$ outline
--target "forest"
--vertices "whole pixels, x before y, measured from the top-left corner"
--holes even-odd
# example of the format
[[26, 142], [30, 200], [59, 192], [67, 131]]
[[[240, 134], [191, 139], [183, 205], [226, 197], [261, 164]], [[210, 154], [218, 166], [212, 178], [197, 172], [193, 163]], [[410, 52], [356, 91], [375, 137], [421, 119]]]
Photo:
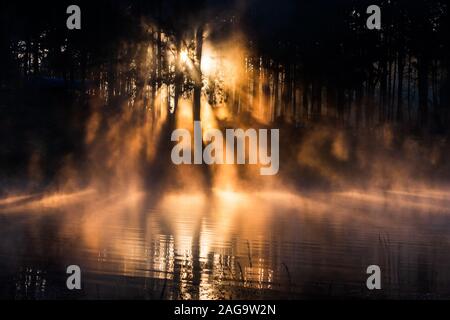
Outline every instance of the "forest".
[[[68, 30], [66, 25], [68, 1], [42, 1], [20, 5], [5, 1], [0, 5], [1, 25], [0, 87], [1, 161], [3, 181], [10, 180], [12, 176], [37, 172], [36, 166], [43, 167], [42, 181], [64, 167], [67, 162], [93, 161], [86, 154], [95, 152], [100, 166], [108, 160], [100, 158], [106, 149], [99, 144], [98, 132], [103, 130], [105, 139], [109, 139], [111, 162], [120, 162], [118, 147], [112, 147], [111, 138], [113, 128], [117, 139], [135, 139], [139, 127], [139, 147], [147, 144], [147, 155], [159, 148], [157, 143], [147, 141], [151, 135], [180, 125], [180, 118], [209, 121], [209, 125], [284, 128], [284, 144], [294, 145], [317, 128], [326, 128], [325, 139], [331, 139], [343, 131], [357, 138], [367, 139], [388, 128], [394, 137], [411, 136], [429, 146], [429, 140], [446, 144], [449, 125], [449, 70], [448, 3], [438, 0], [407, 1], [399, 0], [377, 1], [356, 0], [334, 1], [203, 0], [185, 1], [108, 0], [92, 1], [78, 0], [82, 15], [82, 30]], [[382, 15], [382, 30], [368, 30], [366, 8], [373, 4], [379, 5]], [[337, 159], [351, 161], [337, 146]], [[285, 147], [285, 159], [291, 156], [290, 147]], [[128, 124], [114, 129], [114, 124], [124, 121]]]

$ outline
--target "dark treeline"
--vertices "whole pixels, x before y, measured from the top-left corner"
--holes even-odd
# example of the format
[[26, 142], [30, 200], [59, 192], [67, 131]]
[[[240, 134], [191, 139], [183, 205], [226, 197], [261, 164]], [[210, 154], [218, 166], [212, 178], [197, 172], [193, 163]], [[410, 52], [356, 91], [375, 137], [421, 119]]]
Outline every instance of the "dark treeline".
[[[382, 31], [374, 31], [366, 29], [366, 9], [374, 1], [321, 1], [312, 3], [296, 2], [284, 6], [278, 2], [255, 8], [249, 13], [248, 26], [257, 47], [256, 65], [269, 72], [268, 76], [281, 81], [273, 84], [275, 93], [280, 95], [275, 102], [276, 115], [284, 115], [290, 111], [296, 119], [329, 117], [354, 124], [370, 126], [378, 123], [393, 122], [417, 125], [433, 124], [442, 128], [448, 119], [449, 68], [448, 29], [448, 6], [442, 1], [381, 1], [376, 3], [382, 8]], [[274, 24], [267, 21], [281, 21]]]
[[[449, 84], [448, 6], [445, 1], [433, 0], [409, 1], [305, 1], [215, 1], [199, 0], [191, 1], [101, 0], [97, 1], [74, 1], [40, 2], [5, 1], [0, 5], [1, 29], [0, 83], [3, 92], [35, 84], [76, 89], [84, 94], [100, 96], [109, 106], [118, 101], [151, 110], [156, 118], [161, 109], [155, 107], [158, 93], [165, 85], [166, 93], [162, 106], [176, 112], [179, 96], [190, 96], [194, 103], [194, 118], [200, 118], [200, 99], [202, 92], [214, 96], [218, 93], [204, 90], [201, 70], [202, 48], [206, 32], [213, 41], [237, 32], [243, 33], [248, 54], [245, 59], [245, 84], [231, 92], [221, 92], [231, 104], [233, 113], [256, 111], [270, 121], [281, 120], [299, 124], [326, 119], [331, 122], [360, 127], [369, 127], [386, 123], [395, 123], [413, 127], [431, 127], [437, 130], [446, 130], [450, 115], [448, 102]], [[66, 27], [66, 7], [76, 3], [82, 8], [82, 30], [69, 31]], [[380, 5], [382, 14], [382, 30], [367, 30], [366, 25], [366, 8], [372, 4]], [[187, 50], [195, 71], [188, 74], [179, 61], [182, 50]]]

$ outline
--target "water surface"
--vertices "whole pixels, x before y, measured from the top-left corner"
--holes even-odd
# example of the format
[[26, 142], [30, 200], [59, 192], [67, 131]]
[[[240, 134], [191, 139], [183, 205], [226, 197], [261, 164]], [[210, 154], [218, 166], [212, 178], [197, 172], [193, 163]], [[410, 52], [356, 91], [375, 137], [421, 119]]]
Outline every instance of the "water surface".
[[[166, 193], [154, 198], [141, 191], [102, 195], [91, 190], [69, 193], [16, 195], [0, 199], [0, 297], [8, 299], [57, 299], [61, 298], [92, 299], [282, 299], [307, 298], [450, 298], [450, 193], [441, 190], [393, 191], [356, 191], [317, 193], [304, 193], [284, 191], [253, 191], [245, 192], [214, 190], [208, 193]], [[370, 292], [366, 287], [366, 267], [374, 263], [382, 268], [382, 291]], [[82, 272], [82, 291], [66, 290], [66, 266], [80, 265]]]

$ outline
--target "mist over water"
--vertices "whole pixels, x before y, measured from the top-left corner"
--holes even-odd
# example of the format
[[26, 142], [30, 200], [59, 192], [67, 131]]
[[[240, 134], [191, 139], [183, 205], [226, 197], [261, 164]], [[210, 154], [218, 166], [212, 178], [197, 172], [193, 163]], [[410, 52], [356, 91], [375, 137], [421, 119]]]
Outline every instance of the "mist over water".
[[179, 299], [337, 297], [381, 297], [365, 291], [365, 267], [376, 262], [383, 268], [383, 298], [439, 298], [448, 297], [448, 232], [448, 194], [439, 190], [421, 190], [417, 193], [389, 192], [320, 192], [297, 194], [284, 191], [258, 191], [238, 192], [214, 190], [209, 193], [168, 191], [154, 203], [149, 203], [144, 193], [100, 195], [91, 191], [30, 198], [12, 198], [2, 201], [2, 229], [3, 241], [0, 249], [2, 256], [1, 271], [6, 281], [1, 294], [6, 297], [12, 289], [16, 298], [59, 298], [67, 295], [62, 286], [65, 280], [65, 266], [76, 263], [82, 268], [84, 283], [82, 292], [69, 295], [75, 298], [158, 298]]
[[[152, 123], [126, 107], [111, 119], [94, 107], [86, 122], [85, 142], [87, 153], [83, 164], [66, 161], [47, 187], [33, 187], [31, 192], [18, 190], [7, 192], [0, 200], [1, 232], [2, 236], [0, 272], [6, 284], [1, 291], [2, 297], [30, 298], [97, 298], [205, 299], [333, 297], [400, 298], [448, 297], [448, 262], [447, 255], [450, 193], [444, 183], [446, 179], [445, 140], [426, 145], [423, 140], [408, 137], [395, 141], [392, 129], [388, 127], [366, 132], [367, 136], [357, 137], [346, 130], [320, 124], [306, 131], [290, 126], [281, 127], [280, 173], [273, 177], [261, 177], [257, 165], [175, 166], [170, 161], [170, 144], [164, 122]], [[78, 293], [64, 292], [65, 268], [73, 263], [83, 269], [84, 288]], [[368, 292], [365, 287], [365, 269], [372, 264], [380, 265], [383, 271], [383, 294]], [[185, 101], [175, 123], [190, 123], [189, 103]], [[211, 108], [203, 119], [221, 127]], [[418, 175], [418, 168], [431, 174]], [[291, 141], [293, 133], [299, 136], [296, 142]]]

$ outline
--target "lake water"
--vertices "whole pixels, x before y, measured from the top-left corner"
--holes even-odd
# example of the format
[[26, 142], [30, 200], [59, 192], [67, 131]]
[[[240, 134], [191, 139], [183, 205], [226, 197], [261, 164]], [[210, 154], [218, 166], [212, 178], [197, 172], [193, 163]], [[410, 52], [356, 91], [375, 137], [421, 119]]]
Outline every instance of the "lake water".
[[[450, 298], [450, 192], [443, 190], [388, 191], [350, 191], [319, 193], [304, 193], [288, 191], [255, 191], [241, 192], [214, 190], [208, 193], [165, 193], [152, 197], [145, 193], [129, 191], [105, 196], [89, 190], [70, 193], [11, 195], [0, 200], [0, 299], [57, 299], [61, 298], [90, 299], [282, 299], [309, 298]], [[369, 291], [366, 287], [366, 267], [379, 264], [382, 272], [382, 291]], [[82, 271], [82, 291], [71, 291], [66, 288], [66, 268], [70, 265], [79, 265]]]

